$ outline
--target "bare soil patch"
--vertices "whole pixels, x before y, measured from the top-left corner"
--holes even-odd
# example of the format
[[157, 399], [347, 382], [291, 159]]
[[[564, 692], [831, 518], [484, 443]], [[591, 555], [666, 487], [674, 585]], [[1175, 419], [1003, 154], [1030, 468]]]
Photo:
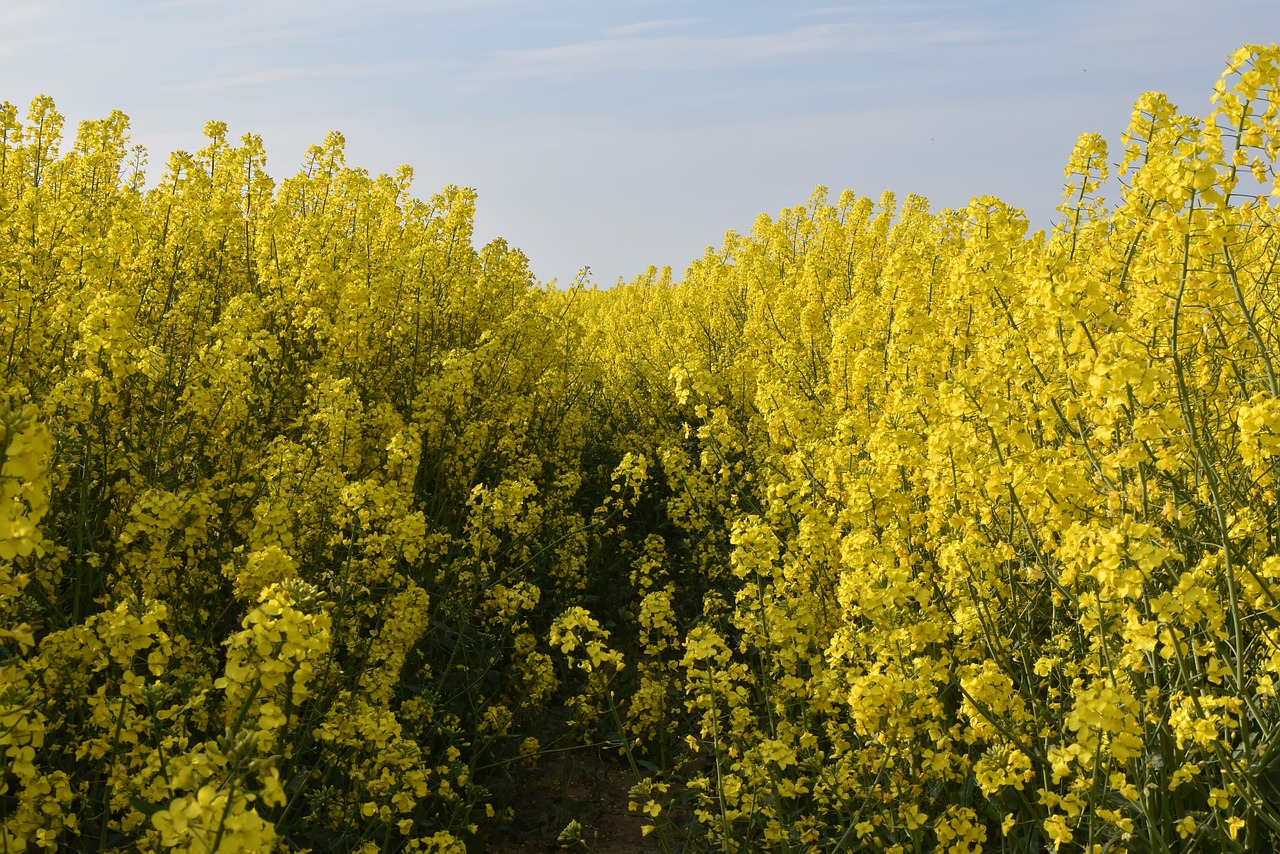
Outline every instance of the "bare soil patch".
[[[615, 761], [595, 750], [585, 750], [545, 760], [526, 782], [524, 791], [515, 806], [515, 817], [508, 826], [497, 828], [486, 840], [486, 854], [537, 854], [572, 851], [582, 854], [638, 854], [654, 850], [651, 840], [644, 837], [641, 830], [648, 816], [628, 810], [629, 791], [636, 781], [630, 769], [620, 760]], [[581, 843], [562, 843], [558, 837], [571, 821], [579, 822]]]

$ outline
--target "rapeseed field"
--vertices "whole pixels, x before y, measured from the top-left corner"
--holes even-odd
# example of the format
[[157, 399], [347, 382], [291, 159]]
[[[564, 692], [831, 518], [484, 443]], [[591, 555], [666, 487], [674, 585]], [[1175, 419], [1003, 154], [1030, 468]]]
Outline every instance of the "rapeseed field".
[[[72, 137], [50, 99], [0, 107], [0, 825], [4, 851], [484, 851], [552, 758], [587, 748], [611, 757], [635, 776], [628, 800], [653, 851], [1133, 852], [1273, 850], [1280, 840], [1280, 209], [1280, 48], [1248, 45], [1232, 56], [1204, 117], [1182, 114], [1160, 94], [1142, 94], [1118, 146], [1086, 134], [1071, 157], [1057, 226], [1032, 233], [1023, 213], [990, 196], [938, 213], [922, 198], [815, 194], [696, 259], [679, 279], [656, 269], [611, 289], [538, 286], [524, 256], [501, 240], [473, 245], [474, 193], [451, 185], [425, 200], [410, 193], [411, 170], [376, 176], [345, 163], [343, 137], [331, 133], [292, 178], [269, 177], [262, 140], [210, 122], [202, 150], [173, 154], [151, 187], [122, 113], [83, 123]], [[572, 821], [561, 844], [587, 850]]]

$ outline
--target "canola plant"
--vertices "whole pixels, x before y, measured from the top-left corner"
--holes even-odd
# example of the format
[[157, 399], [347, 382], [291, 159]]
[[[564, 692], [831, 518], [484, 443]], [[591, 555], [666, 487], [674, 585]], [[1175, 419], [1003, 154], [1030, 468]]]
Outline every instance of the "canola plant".
[[64, 153], [62, 119], [49, 99], [0, 108], [0, 825], [4, 851], [474, 851], [504, 821], [542, 758], [575, 743], [604, 744], [636, 773], [631, 802], [655, 851], [1266, 851], [1280, 842], [1280, 365], [1280, 48], [1254, 44], [1232, 55], [1205, 117], [1183, 116], [1160, 94], [1142, 95], [1114, 159], [1100, 135], [1080, 138], [1055, 229], [1031, 234], [1022, 212], [989, 197], [936, 214], [921, 197], [814, 196], [696, 259], [678, 282], [664, 269], [610, 289], [540, 287], [517, 249], [472, 243], [473, 192], [450, 186], [424, 202], [410, 193], [411, 171], [375, 177], [345, 164], [340, 134], [311, 149], [299, 174], [277, 183], [267, 175], [262, 141], [211, 122], [199, 153], [175, 152], [152, 189], [122, 114], [83, 123]]

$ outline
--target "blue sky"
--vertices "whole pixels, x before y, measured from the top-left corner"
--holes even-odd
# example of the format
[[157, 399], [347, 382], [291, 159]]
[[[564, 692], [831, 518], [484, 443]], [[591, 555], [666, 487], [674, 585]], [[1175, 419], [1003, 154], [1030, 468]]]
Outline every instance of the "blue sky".
[[347, 163], [383, 173], [408, 162], [422, 197], [451, 182], [478, 189], [477, 239], [501, 236], [527, 253], [536, 276], [566, 282], [584, 265], [602, 286], [633, 277], [651, 263], [680, 270], [731, 229], [747, 230], [757, 214], [804, 202], [817, 183], [876, 197], [885, 189], [924, 194], [938, 210], [988, 192], [1026, 210], [1034, 228], [1050, 225], [1063, 183], [1062, 167], [1079, 133], [1099, 132], [1116, 142], [1141, 91], [1163, 90], [1187, 113], [1202, 115], [1227, 54], [1242, 44], [1280, 39], [1274, 0], [928, 0], [924, 2], [544, 0], [112, 0], [0, 0], [0, 97], [24, 108], [40, 92], [53, 96], [69, 125], [119, 108], [131, 116], [134, 141], [149, 148], [153, 180], [173, 148], [199, 148], [205, 121], [224, 119], [235, 136], [251, 131], [263, 136], [274, 178], [295, 173], [307, 147], [335, 128], [347, 137]]

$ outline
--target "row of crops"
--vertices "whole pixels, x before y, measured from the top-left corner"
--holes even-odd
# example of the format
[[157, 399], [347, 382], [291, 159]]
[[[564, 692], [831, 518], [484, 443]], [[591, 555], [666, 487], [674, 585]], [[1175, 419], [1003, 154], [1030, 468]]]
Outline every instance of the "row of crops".
[[288, 180], [269, 178], [262, 141], [211, 122], [201, 151], [175, 153], [150, 187], [123, 114], [82, 123], [72, 139], [51, 101], [0, 106], [0, 812], [5, 851], [481, 851], [550, 758], [589, 744], [635, 772], [631, 802], [655, 851], [1268, 851], [1280, 838], [1280, 365], [1280, 49], [1271, 44], [1235, 53], [1204, 118], [1183, 116], [1160, 94], [1144, 94], [1118, 147], [1086, 134], [1067, 165], [1069, 185], [1054, 231], [1030, 233], [1024, 214], [989, 196], [940, 214], [919, 197], [814, 196], [707, 251], [676, 282], [665, 269], [608, 290], [540, 287], [517, 249], [472, 241], [474, 193], [451, 186], [425, 201], [410, 194], [411, 171], [375, 177], [344, 162], [342, 136], [332, 133]]

